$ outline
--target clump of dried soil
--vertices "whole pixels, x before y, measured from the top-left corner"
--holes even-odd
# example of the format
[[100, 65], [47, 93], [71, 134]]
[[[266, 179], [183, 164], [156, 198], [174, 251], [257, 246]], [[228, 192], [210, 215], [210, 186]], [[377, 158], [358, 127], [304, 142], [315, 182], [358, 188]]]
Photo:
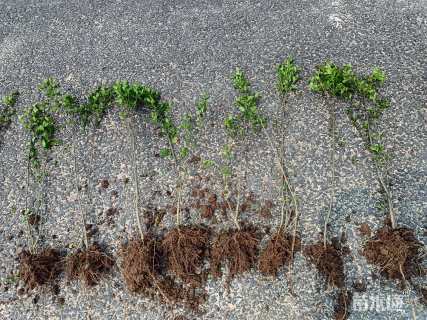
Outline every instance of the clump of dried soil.
[[184, 283], [192, 285], [194, 287], [199, 287], [204, 283], [206, 276], [203, 272], [203, 265], [208, 251], [210, 234], [210, 230], [203, 226], [178, 226], [167, 233], [162, 242], [162, 247], [166, 257], [168, 270], [184, 282]]
[[304, 250], [304, 255], [308, 258], [310, 262], [314, 264], [319, 273], [325, 277], [327, 285], [332, 287], [343, 288], [344, 286], [345, 275], [344, 274], [344, 265], [342, 257], [342, 253], [340, 249], [328, 243], [325, 248], [323, 241], [318, 243], [306, 246]]
[[301, 243], [300, 238], [296, 236], [295, 238], [290, 234], [285, 233], [282, 231], [278, 231], [272, 236], [264, 250], [262, 252], [259, 259], [259, 269], [262, 274], [271, 276], [276, 277], [278, 272], [281, 268], [287, 264], [291, 263], [294, 257], [295, 252], [300, 251], [301, 247]]
[[416, 238], [413, 230], [406, 228], [398, 228], [394, 229], [387, 225], [378, 230], [374, 236], [364, 246], [362, 253], [366, 258], [369, 263], [374, 265], [381, 269], [381, 274], [390, 279], [401, 280], [403, 285], [406, 280], [414, 276], [419, 276], [423, 275], [421, 264], [421, 256], [420, 249], [424, 246]]
[[103, 248], [97, 243], [91, 245], [88, 249], [80, 250], [68, 256], [66, 262], [66, 272], [68, 279], [72, 280], [76, 279], [80, 279], [89, 287], [97, 284], [102, 276], [109, 272], [115, 263], [114, 259], [106, 253], [104, 248]]
[[232, 229], [219, 234], [213, 244], [211, 252], [211, 272], [214, 277], [219, 277], [222, 275], [221, 266], [226, 265], [229, 271], [227, 279], [228, 284], [237, 275], [243, 274], [255, 266], [258, 254], [258, 247], [260, 242], [261, 236], [258, 229], [252, 225], [246, 225], [239, 229]]
[[52, 284], [54, 281], [60, 274], [63, 270], [63, 261], [62, 256], [59, 250], [51, 248], [47, 248], [37, 253], [33, 254], [26, 250], [20, 253], [19, 258], [19, 271], [20, 277], [24, 282], [27, 289], [31, 290], [39, 286], [47, 284]]

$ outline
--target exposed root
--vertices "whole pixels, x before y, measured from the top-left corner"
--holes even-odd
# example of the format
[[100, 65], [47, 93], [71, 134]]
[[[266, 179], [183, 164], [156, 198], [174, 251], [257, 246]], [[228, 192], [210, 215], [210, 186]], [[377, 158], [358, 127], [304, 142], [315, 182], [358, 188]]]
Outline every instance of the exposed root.
[[63, 261], [59, 250], [50, 248], [41, 251], [41, 252], [33, 254], [26, 250], [19, 254], [19, 264], [20, 262], [19, 271], [20, 277], [24, 282], [27, 289], [31, 290], [39, 286], [47, 284], [52, 284], [54, 281], [60, 274], [63, 270]]
[[115, 263], [114, 259], [105, 253], [105, 250], [97, 244], [93, 244], [87, 249], [80, 250], [68, 256], [66, 262], [66, 272], [68, 279], [72, 280], [77, 279], [81, 279], [86, 286], [90, 287], [96, 285], [104, 274], [109, 272]]
[[251, 225], [245, 225], [247, 226], [242, 226], [240, 230], [236, 229], [232, 229], [228, 231], [224, 231], [218, 236], [213, 245], [211, 255], [211, 272], [214, 277], [218, 277], [222, 276], [221, 267], [223, 264], [228, 266], [228, 273], [227, 282], [230, 283], [233, 278], [248, 271], [255, 266], [257, 258], [259, 242], [261, 237], [257, 228]]
[[347, 289], [343, 289], [339, 291], [337, 298], [337, 302], [335, 306], [334, 307], [334, 319], [337, 320], [344, 320], [348, 318], [349, 314], [349, 310], [351, 305], [352, 299], [352, 293], [346, 290]]
[[204, 262], [207, 252], [210, 235], [210, 230], [202, 226], [179, 226], [169, 231], [165, 236], [162, 242], [162, 247], [167, 258], [167, 262], [168, 270], [171, 272], [185, 283], [193, 286], [194, 287], [200, 287], [205, 281], [206, 276], [202, 271]]
[[293, 249], [293, 236], [290, 234], [286, 234], [280, 230], [274, 234], [261, 254], [259, 260], [259, 269], [262, 274], [271, 276], [276, 277], [279, 270], [287, 264], [291, 264], [294, 257], [295, 252], [300, 251], [301, 247], [301, 242], [299, 237], [295, 237], [295, 243]]
[[181, 303], [188, 307], [197, 310], [200, 304], [205, 301], [205, 296], [196, 292], [183, 287], [179, 285], [171, 278], [163, 275], [164, 267], [163, 263], [164, 257], [162, 250], [160, 241], [150, 234], [145, 234], [143, 244], [140, 239], [136, 238], [122, 247], [122, 253], [123, 262], [121, 268], [126, 285], [131, 292], [140, 293], [152, 298], [159, 297], [162, 302], [171, 305], [177, 303]]
[[162, 268], [161, 264], [163, 257], [159, 241], [154, 237], [150, 235], [144, 235], [144, 243], [142, 243], [141, 239], [135, 238], [122, 247], [122, 253], [123, 262], [121, 267], [123, 276], [126, 284], [128, 288], [131, 292], [140, 293], [150, 296], [160, 294], [163, 300], [170, 302], [168, 295], [162, 290], [161, 285], [164, 280], [160, 273]]
[[343, 288], [344, 286], [345, 275], [344, 274], [344, 266], [341, 251], [332, 245], [328, 243], [325, 248], [323, 241], [318, 243], [310, 245], [305, 247], [304, 251], [304, 255], [308, 258], [310, 262], [314, 264], [319, 273], [320, 273], [325, 277], [327, 285], [332, 287]]
[[378, 230], [374, 236], [364, 245], [363, 254], [369, 263], [374, 265], [380, 268], [381, 274], [389, 279], [400, 280], [405, 287], [406, 280], [414, 276], [419, 276], [423, 275], [421, 264], [421, 256], [420, 249], [424, 246], [416, 239], [413, 229], [401, 228], [393, 229], [390, 225], [386, 225]]

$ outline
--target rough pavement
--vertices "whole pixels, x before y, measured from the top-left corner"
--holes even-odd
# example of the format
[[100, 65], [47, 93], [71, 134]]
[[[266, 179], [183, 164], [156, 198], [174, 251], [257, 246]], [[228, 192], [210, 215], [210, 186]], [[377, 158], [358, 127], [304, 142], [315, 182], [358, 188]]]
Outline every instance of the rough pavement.
[[[374, 66], [380, 66], [388, 76], [383, 92], [391, 101], [391, 108], [383, 115], [381, 128], [388, 150], [392, 156], [391, 176], [398, 223], [415, 229], [420, 240], [425, 241], [427, 165], [426, 141], [427, 43], [427, 2], [423, 0], [405, 1], [260, 1], [49, 1], [3, 0], [0, 12], [0, 96], [16, 88], [21, 91], [20, 108], [37, 99], [36, 85], [49, 76], [57, 77], [65, 88], [81, 96], [100, 84], [122, 79], [150, 84], [160, 90], [165, 98], [174, 101], [177, 117], [194, 106], [195, 99], [207, 90], [211, 98], [210, 130], [202, 133], [203, 156], [218, 159], [220, 150], [226, 139], [221, 124], [226, 112], [232, 109], [234, 93], [230, 80], [231, 73], [238, 66], [245, 70], [255, 89], [263, 95], [261, 110], [271, 116], [280, 105], [275, 89], [275, 66], [290, 54], [302, 68], [305, 80], [318, 64], [329, 58], [337, 63], [351, 63], [358, 72], [367, 73]], [[334, 291], [325, 294], [323, 280], [300, 253], [296, 257], [293, 280], [295, 296], [290, 294], [285, 274], [274, 282], [255, 273], [234, 280], [228, 293], [223, 286], [223, 281], [208, 281], [209, 299], [201, 316], [179, 308], [166, 308], [153, 301], [129, 294], [124, 287], [119, 271], [93, 290], [83, 289], [77, 282], [68, 287], [62, 280], [59, 297], [66, 299], [63, 305], [50, 292], [19, 296], [9, 274], [17, 268], [16, 253], [25, 246], [25, 237], [18, 234], [24, 227], [18, 214], [25, 204], [25, 133], [16, 121], [3, 136], [0, 151], [0, 319], [173, 319], [180, 314], [192, 319], [332, 319]], [[351, 253], [345, 261], [348, 288], [356, 279], [366, 279], [368, 286], [363, 298], [403, 298], [402, 309], [373, 307], [363, 312], [354, 305], [349, 319], [409, 319], [414, 311], [419, 319], [427, 318], [427, 309], [420, 304], [412, 304], [416, 296], [414, 291], [402, 293], [395, 284], [374, 277], [375, 272], [357, 252], [364, 241], [357, 230], [361, 222], [368, 222], [372, 229], [380, 226], [383, 217], [374, 209], [378, 187], [368, 155], [342, 109], [342, 104], [337, 103], [337, 130], [343, 142], [337, 153], [337, 186], [336, 205], [332, 215], [331, 231], [337, 235], [346, 231]], [[300, 228], [304, 244], [317, 240], [327, 208], [330, 167], [330, 143], [327, 106], [321, 98], [309, 92], [305, 81], [300, 87], [300, 94], [290, 99], [283, 125], [287, 163], [300, 200], [301, 219]], [[78, 148], [81, 177], [87, 179], [88, 189], [85, 199], [91, 221], [99, 226], [98, 239], [112, 247], [115, 255], [120, 244], [132, 231], [132, 189], [123, 187], [120, 178], [130, 173], [129, 160], [126, 154], [126, 132], [116, 112], [110, 112], [100, 128], [79, 136]], [[43, 236], [43, 243], [72, 248], [79, 245], [79, 230], [75, 222], [75, 199], [69, 143], [73, 135], [62, 132], [64, 145], [55, 149], [47, 166], [49, 177], [44, 189], [46, 205], [40, 232]], [[141, 203], [151, 202], [159, 206], [170, 204], [154, 192], [172, 189], [175, 177], [170, 162], [156, 157], [161, 141], [142, 117], [138, 124], [138, 162], [144, 194]], [[247, 143], [251, 147], [246, 156], [235, 159], [236, 166], [244, 160], [250, 188], [262, 199], [274, 196], [272, 157], [263, 138], [252, 136]], [[112, 225], [104, 223], [106, 210], [114, 204], [122, 210]], [[96, 184], [102, 177], [111, 180], [108, 191], [100, 191]], [[263, 221], [254, 216], [249, 216], [256, 223], [274, 225], [278, 220]], [[111, 190], [116, 190], [119, 196], [111, 198]], [[215, 187], [220, 191], [221, 185], [218, 180]]]

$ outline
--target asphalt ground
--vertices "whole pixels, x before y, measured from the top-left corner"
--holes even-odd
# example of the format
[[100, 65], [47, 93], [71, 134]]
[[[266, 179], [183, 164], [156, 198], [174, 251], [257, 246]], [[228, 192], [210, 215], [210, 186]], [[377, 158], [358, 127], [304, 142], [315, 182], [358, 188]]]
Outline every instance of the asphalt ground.
[[[101, 83], [109, 84], [119, 79], [142, 82], [160, 90], [164, 98], [174, 102], [174, 116], [178, 119], [193, 108], [196, 100], [204, 91], [210, 95], [209, 125], [200, 134], [199, 155], [220, 162], [220, 151], [227, 139], [221, 122], [232, 107], [235, 94], [230, 80], [233, 70], [238, 67], [245, 71], [255, 90], [262, 94], [260, 109], [272, 119], [281, 105], [275, 89], [275, 67], [290, 54], [303, 69], [299, 93], [289, 98], [284, 119], [280, 119], [280, 132], [272, 134], [276, 142], [282, 137], [290, 177], [300, 200], [301, 219], [299, 229], [304, 245], [318, 240], [328, 206], [331, 166], [328, 104], [321, 97], [308, 92], [307, 79], [317, 65], [328, 59], [338, 64], [351, 63], [358, 73], [366, 74], [375, 66], [382, 68], [388, 77], [381, 92], [391, 100], [391, 107], [383, 115], [380, 126], [387, 150], [392, 157], [389, 170], [398, 224], [413, 228], [419, 240], [425, 243], [427, 166], [426, 140], [427, 44], [426, 34], [427, 2], [422, 0], [409, 1], [125, 1], [39, 1], [3, 0], [0, 12], [0, 96], [16, 88], [21, 92], [18, 107], [23, 108], [37, 99], [36, 85], [49, 76], [57, 78], [65, 89], [81, 97]], [[335, 291], [324, 292], [324, 280], [299, 252], [296, 256], [293, 279], [294, 296], [290, 294], [285, 274], [281, 273], [276, 281], [253, 272], [234, 280], [229, 291], [224, 288], [224, 281], [209, 280], [207, 287], [209, 298], [200, 315], [180, 307], [168, 308], [154, 301], [128, 293], [117, 268], [111, 276], [94, 289], [85, 289], [75, 282], [68, 286], [62, 280], [59, 296], [44, 292], [17, 295], [23, 283], [11, 281], [11, 273], [17, 270], [16, 254], [26, 246], [26, 237], [19, 232], [26, 229], [18, 213], [25, 207], [26, 160], [25, 149], [27, 135], [16, 120], [2, 136], [0, 151], [0, 319], [173, 319], [181, 314], [190, 319], [332, 319]], [[418, 319], [427, 318], [427, 312], [412, 289], [402, 293], [396, 284], [377, 277], [376, 272], [358, 252], [365, 241], [358, 231], [361, 222], [367, 222], [373, 230], [382, 225], [383, 217], [374, 207], [378, 197], [378, 186], [370, 158], [344, 111], [345, 105], [334, 101], [340, 145], [337, 151], [336, 201], [331, 217], [331, 234], [338, 235], [345, 231], [351, 252], [345, 259], [346, 284], [350, 289], [354, 281], [365, 280], [368, 289], [356, 301], [371, 301], [365, 309], [353, 303], [349, 319], [409, 319], [414, 312]], [[133, 231], [132, 187], [124, 187], [122, 181], [132, 168], [128, 155], [127, 133], [116, 111], [111, 111], [98, 129], [77, 137], [77, 146], [80, 179], [89, 185], [83, 198], [91, 222], [98, 226], [97, 240], [109, 245], [113, 255]], [[79, 246], [79, 230], [76, 218], [70, 145], [76, 132], [59, 132], [64, 143], [48, 155], [47, 182], [41, 189], [35, 184], [30, 185], [30, 201], [43, 193], [45, 202], [40, 230], [42, 243], [72, 249]], [[169, 161], [155, 157], [163, 142], [143, 115], [139, 115], [137, 125], [138, 163], [142, 193], [141, 203], [162, 207], [170, 205], [170, 199], [161, 195], [174, 188], [176, 173]], [[260, 198], [276, 200], [277, 192], [272, 154], [263, 136], [252, 135], [240, 143], [233, 167], [246, 174], [247, 188]], [[276, 226], [279, 218], [277, 212], [267, 221], [250, 214], [242, 218], [263, 226]], [[113, 206], [121, 209], [112, 224], [105, 223], [105, 211]], [[212, 169], [210, 188], [220, 191], [222, 187], [217, 173]], [[109, 189], [103, 191], [96, 186], [103, 177], [110, 181]], [[372, 301], [385, 301], [396, 298], [397, 303], [384, 307]], [[164, 227], [171, 227], [173, 219], [166, 217]], [[222, 220], [216, 228], [225, 228], [230, 224]], [[199, 222], [195, 216], [188, 222]]]

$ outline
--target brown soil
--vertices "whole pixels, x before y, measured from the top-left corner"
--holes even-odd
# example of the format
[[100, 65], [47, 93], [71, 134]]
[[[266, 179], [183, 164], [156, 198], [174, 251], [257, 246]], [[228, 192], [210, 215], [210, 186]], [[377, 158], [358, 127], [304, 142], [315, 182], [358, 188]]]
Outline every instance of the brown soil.
[[108, 180], [109, 179], [104, 179], [106, 178], [99, 180], [99, 185], [102, 189], [106, 189], [108, 188], [110, 184]]
[[87, 250], [80, 250], [68, 256], [66, 262], [66, 273], [69, 280], [80, 279], [89, 287], [97, 284], [102, 276], [110, 271], [115, 263], [114, 259], [108, 255], [102, 247], [97, 244], [92, 244]]
[[341, 250], [335, 246], [327, 244], [325, 249], [323, 242], [319, 242], [305, 247], [304, 251], [304, 255], [308, 258], [310, 262], [314, 264], [319, 273], [320, 273], [326, 278], [326, 282], [328, 286], [343, 288], [344, 286], [345, 275], [344, 274], [344, 267]]
[[222, 275], [221, 266], [227, 264], [229, 272], [227, 279], [228, 284], [237, 275], [245, 273], [255, 266], [257, 260], [259, 241], [260, 243], [261, 236], [258, 229], [252, 225], [245, 225], [240, 230], [234, 229], [224, 231], [218, 235], [213, 245], [211, 253], [211, 272], [214, 277], [219, 277]]
[[371, 237], [371, 233], [372, 234], [370, 226], [366, 223], [362, 223], [359, 228], [359, 231], [362, 236], [364, 236]]
[[210, 205], [200, 205], [201, 213], [201, 217], [205, 219], [212, 219], [214, 215], [215, 211], [215, 207], [214, 207]]
[[[276, 277], [279, 270], [287, 264], [291, 263], [294, 257], [295, 252], [300, 251], [301, 247], [301, 242], [299, 237], [295, 237], [295, 241], [292, 235], [279, 231], [274, 234], [261, 254], [259, 260], [259, 271], [265, 275]], [[292, 245], [294, 241], [293, 251], [292, 249]]]
[[421, 302], [425, 305], [427, 305], [427, 287], [422, 287], [420, 288], [419, 289], [421, 298]]
[[366, 257], [368, 263], [372, 264], [380, 268], [381, 274], [390, 279], [402, 280], [402, 284], [413, 276], [419, 276], [423, 275], [421, 264], [421, 255], [420, 250], [423, 246], [416, 238], [413, 230], [406, 228], [399, 228], [393, 229], [388, 225], [386, 225], [378, 230], [374, 236], [364, 246], [362, 254]]
[[95, 236], [98, 232], [99, 231], [97, 226], [93, 224], [89, 224], [91, 223], [85, 225], [85, 229], [88, 237], [91, 238]]
[[63, 270], [63, 265], [62, 256], [59, 250], [50, 248], [42, 250], [41, 252], [32, 255], [29, 251], [25, 250], [19, 255], [19, 269], [20, 277], [24, 282], [27, 289], [30, 290], [46, 284], [53, 284], [54, 280], [58, 277]]
[[143, 222], [147, 230], [150, 232], [152, 231], [153, 227], [157, 227], [162, 223], [163, 219], [167, 212], [167, 210], [165, 209], [152, 208], [148, 210], [144, 210], [143, 217]]
[[334, 312], [335, 320], [343, 320], [347, 319], [349, 315], [349, 311], [352, 300], [352, 293], [347, 291], [346, 289], [343, 289], [339, 291], [336, 304], [334, 307]]
[[32, 213], [28, 217], [28, 223], [32, 226], [36, 228], [37, 228], [40, 222], [40, 219], [41, 221], [40, 215]]
[[169, 271], [180, 279], [185, 283], [197, 287], [201, 286], [204, 282], [203, 266], [208, 250], [208, 246], [210, 235], [210, 230], [203, 226], [180, 226], [169, 231], [165, 236], [162, 242], [162, 247], [167, 258], [167, 266]]
[[353, 289], [357, 292], [366, 292], [367, 288], [367, 285], [365, 281], [363, 280], [357, 280], [353, 282]]
[[265, 219], [271, 218], [271, 210], [273, 207], [274, 206], [272, 201], [270, 200], [268, 200], [264, 202], [264, 203], [260, 208], [258, 212], [261, 217]]

